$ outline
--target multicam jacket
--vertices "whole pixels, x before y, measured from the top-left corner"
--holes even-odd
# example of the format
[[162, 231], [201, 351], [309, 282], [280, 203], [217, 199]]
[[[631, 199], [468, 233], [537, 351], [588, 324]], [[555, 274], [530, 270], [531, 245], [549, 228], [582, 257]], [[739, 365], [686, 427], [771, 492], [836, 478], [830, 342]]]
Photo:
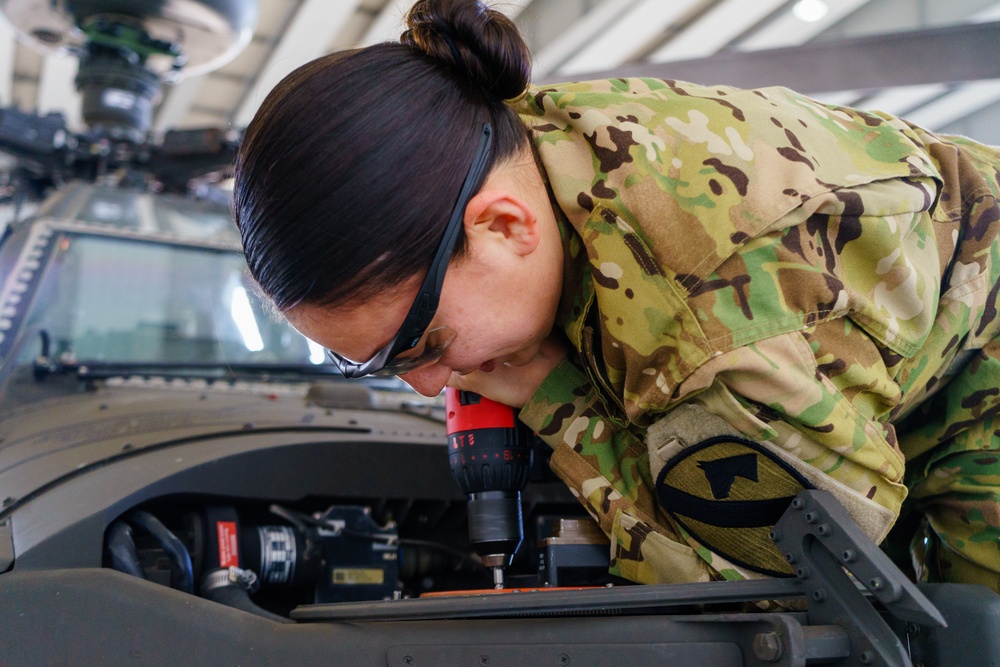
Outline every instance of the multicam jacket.
[[[781, 88], [744, 90], [647, 79], [615, 79], [531, 89], [515, 106], [529, 132], [561, 226], [565, 252], [564, 289], [557, 320], [576, 352], [547, 378], [520, 415], [553, 449], [552, 466], [611, 538], [612, 573], [643, 583], [782, 575], [791, 571], [766, 537], [767, 528], [798, 490], [813, 486], [833, 491], [873, 540], [884, 538], [907, 496], [903, 462], [919, 457], [998, 409], [1000, 396], [972, 382], [934, 404], [930, 399], [997, 337], [998, 225], [1000, 152], [957, 137], [938, 137], [891, 116], [825, 105]], [[926, 411], [932, 403], [939, 419], [928, 426]]]

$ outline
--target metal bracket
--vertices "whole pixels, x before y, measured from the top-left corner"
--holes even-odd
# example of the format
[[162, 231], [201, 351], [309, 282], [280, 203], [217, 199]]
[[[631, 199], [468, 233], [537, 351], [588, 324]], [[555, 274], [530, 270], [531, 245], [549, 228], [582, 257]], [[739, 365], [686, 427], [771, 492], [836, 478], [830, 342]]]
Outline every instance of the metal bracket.
[[852, 643], [851, 652], [863, 665], [884, 666], [912, 665], [908, 654], [899, 639], [865, 595], [866, 590], [894, 617], [921, 625], [945, 627], [946, 623], [940, 612], [861, 530], [843, 507], [828, 491], [808, 490], [798, 494], [771, 533], [772, 539], [795, 570], [808, 599], [808, 616], [810, 623], [820, 625], [836, 624], [845, 628]]

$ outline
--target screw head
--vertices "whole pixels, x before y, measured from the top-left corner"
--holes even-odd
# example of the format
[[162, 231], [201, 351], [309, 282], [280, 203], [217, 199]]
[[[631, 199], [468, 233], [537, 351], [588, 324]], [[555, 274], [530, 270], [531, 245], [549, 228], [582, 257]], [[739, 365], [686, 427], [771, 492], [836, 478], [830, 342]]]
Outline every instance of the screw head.
[[763, 632], [755, 635], [752, 646], [755, 656], [760, 660], [764, 662], [776, 662], [782, 657], [783, 651], [783, 646], [781, 638], [776, 632]]
[[861, 664], [870, 664], [875, 656], [871, 650], [866, 650], [861, 652], [859, 656], [859, 660]]

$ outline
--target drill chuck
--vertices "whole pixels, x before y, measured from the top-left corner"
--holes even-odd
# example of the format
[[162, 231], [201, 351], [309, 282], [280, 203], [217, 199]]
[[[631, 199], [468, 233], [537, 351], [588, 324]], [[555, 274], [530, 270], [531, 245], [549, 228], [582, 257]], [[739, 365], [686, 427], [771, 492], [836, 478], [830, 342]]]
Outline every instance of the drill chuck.
[[487, 567], [504, 567], [508, 566], [523, 537], [523, 524], [519, 491], [485, 491], [470, 494], [468, 511], [470, 540]]

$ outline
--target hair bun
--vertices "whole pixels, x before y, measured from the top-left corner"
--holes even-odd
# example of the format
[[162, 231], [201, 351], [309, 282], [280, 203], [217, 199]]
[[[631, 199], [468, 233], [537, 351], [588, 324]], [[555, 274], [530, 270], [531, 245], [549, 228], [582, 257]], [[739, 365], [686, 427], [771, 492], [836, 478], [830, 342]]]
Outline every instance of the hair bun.
[[478, 0], [417, 0], [407, 16], [407, 30], [400, 36], [402, 42], [448, 64], [459, 72], [469, 83], [501, 101], [516, 98], [524, 92], [530, 79], [531, 59], [529, 50], [514, 23], [505, 15], [488, 7]]

